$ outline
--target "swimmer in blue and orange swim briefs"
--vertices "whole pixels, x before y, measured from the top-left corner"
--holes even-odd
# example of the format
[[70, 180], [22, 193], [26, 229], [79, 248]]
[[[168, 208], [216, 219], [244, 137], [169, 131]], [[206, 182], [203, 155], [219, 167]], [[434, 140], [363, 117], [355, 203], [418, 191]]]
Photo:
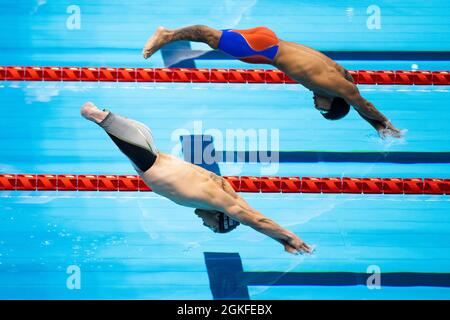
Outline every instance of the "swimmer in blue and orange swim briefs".
[[211, 48], [221, 50], [227, 54], [245, 62], [270, 64], [287, 74], [291, 78], [314, 92], [314, 102], [316, 107], [326, 119], [335, 120], [343, 118], [350, 111], [350, 105], [354, 107], [360, 115], [374, 127], [382, 138], [387, 136], [402, 137], [402, 131], [398, 130], [372, 103], [362, 97], [351, 76], [347, 70], [325, 55], [318, 51], [304, 45], [280, 40], [273, 31], [265, 27], [259, 27], [243, 30], [236, 29], [218, 30], [202, 25], [195, 25], [173, 30], [159, 27], [145, 45], [143, 51], [144, 59], [148, 58], [165, 45], [175, 41], [184, 40], [207, 43]]

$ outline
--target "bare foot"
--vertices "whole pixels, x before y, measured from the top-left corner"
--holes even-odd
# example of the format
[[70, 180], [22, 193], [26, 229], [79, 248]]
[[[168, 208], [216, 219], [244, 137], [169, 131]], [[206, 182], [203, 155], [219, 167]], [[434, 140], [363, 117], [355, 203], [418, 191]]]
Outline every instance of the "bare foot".
[[100, 110], [91, 102], [87, 102], [81, 107], [80, 111], [81, 115], [88, 120], [92, 121], [96, 123], [99, 123], [105, 119], [108, 114], [108, 112]]
[[165, 44], [169, 41], [169, 37], [170, 31], [163, 27], [158, 27], [154, 34], [150, 37], [144, 47], [142, 52], [144, 59], [147, 59], [157, 51]]

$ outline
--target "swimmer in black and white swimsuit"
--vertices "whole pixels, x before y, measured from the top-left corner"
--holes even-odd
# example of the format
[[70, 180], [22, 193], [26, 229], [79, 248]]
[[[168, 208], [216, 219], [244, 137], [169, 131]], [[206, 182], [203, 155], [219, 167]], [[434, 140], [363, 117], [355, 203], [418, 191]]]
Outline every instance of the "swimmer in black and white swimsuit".
[[238, 195], [224, 178], [193, 164], [184, 161], [171, 155], [158, 152], [150, 129], [142, 123], [129, 119], [105, 110], [101, 110], [88, 101], [81, 109], [82, 116], [102, 127], [117, 146], [131, 161], [136, 170], [147, 185], [155, 192], [171, 200], [180, 205], [196, 208], [195, 213], [203, 220], [203, 224], [215, 232], [222, 233], [228, 232], [234, 229], [241, 223], [249, 226], [281, 243], [286, 251], [294, 254], [298, 253], [311, 252], [311, 248], [293, 233], [285, 229], [250, 206], [243, 198]]

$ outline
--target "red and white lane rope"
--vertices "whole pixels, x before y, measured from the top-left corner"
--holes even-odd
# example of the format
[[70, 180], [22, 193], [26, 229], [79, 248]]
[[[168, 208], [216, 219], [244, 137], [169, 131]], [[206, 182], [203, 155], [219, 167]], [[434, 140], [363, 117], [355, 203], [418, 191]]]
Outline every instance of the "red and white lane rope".
[[[28, 66], [0, 66], [0, 81], [80, 81], [103, 82], [157, 82], [180, 83], [251, 83], [274, 84], [295, 84], [296, 82], [279, 70], [251, 69], [215, 69], [193, 68], [125, 68], [103, 67], [50, 67]], [[412, 71], [390, 70], [378, 71], [362, 70], [349, 71], [357, 84], [400, 85], [450, 85], [450, 71]]]
[[[328, 177], [324, 178], [312, 177], [279, 177], [269, 176], [265, 177], [247, 176], [225, 176], [225, 178], [237, 192], [276, 193], [342, 193], [365, 194], [419, 194], [450, 195], [450, 179], [430, 178], [354, 178], [346, 177], [340, 178]], [[60, 174], [0, 174], [0, 191], [128, 191], [152, 191], [138, 175], [94, 175], [86, 174], [82, 175]]]

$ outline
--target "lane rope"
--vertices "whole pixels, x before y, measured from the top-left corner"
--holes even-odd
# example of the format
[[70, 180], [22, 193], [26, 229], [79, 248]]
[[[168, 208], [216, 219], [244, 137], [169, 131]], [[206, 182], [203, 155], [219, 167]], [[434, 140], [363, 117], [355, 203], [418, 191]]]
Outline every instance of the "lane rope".
[[[406, 194], [450, 195], [450, 179], [436, 178], [386, 178], [318, 177], [283, 177], [267, 176], [263, 177], [253, 176], [223, 176], [237, 192], [268, 193], [332, 193], [375, 194]], [[152, 191], [138, 175], [103, 175], [85, 174], [81, 175], [69, 174], [0, 174], [0, 191], [113, 191], [146, 192]]]
[[[220, 69], [192, 68], [126, 68], [104, 67], [51, 67], [29, 66], [0, 66], [0, 81], [75, 81], [98, 82], [149, 82], [172, 83], [236, 83], [286, 84], [294, 84], [298, 83], [279, 70], [255, 69]], [[358, 84], [399, 85], [450, 85], [450, 71], [423, 71], [389, 70], [380, 71], [368, 70], [351, 70], [350, 73]]]

